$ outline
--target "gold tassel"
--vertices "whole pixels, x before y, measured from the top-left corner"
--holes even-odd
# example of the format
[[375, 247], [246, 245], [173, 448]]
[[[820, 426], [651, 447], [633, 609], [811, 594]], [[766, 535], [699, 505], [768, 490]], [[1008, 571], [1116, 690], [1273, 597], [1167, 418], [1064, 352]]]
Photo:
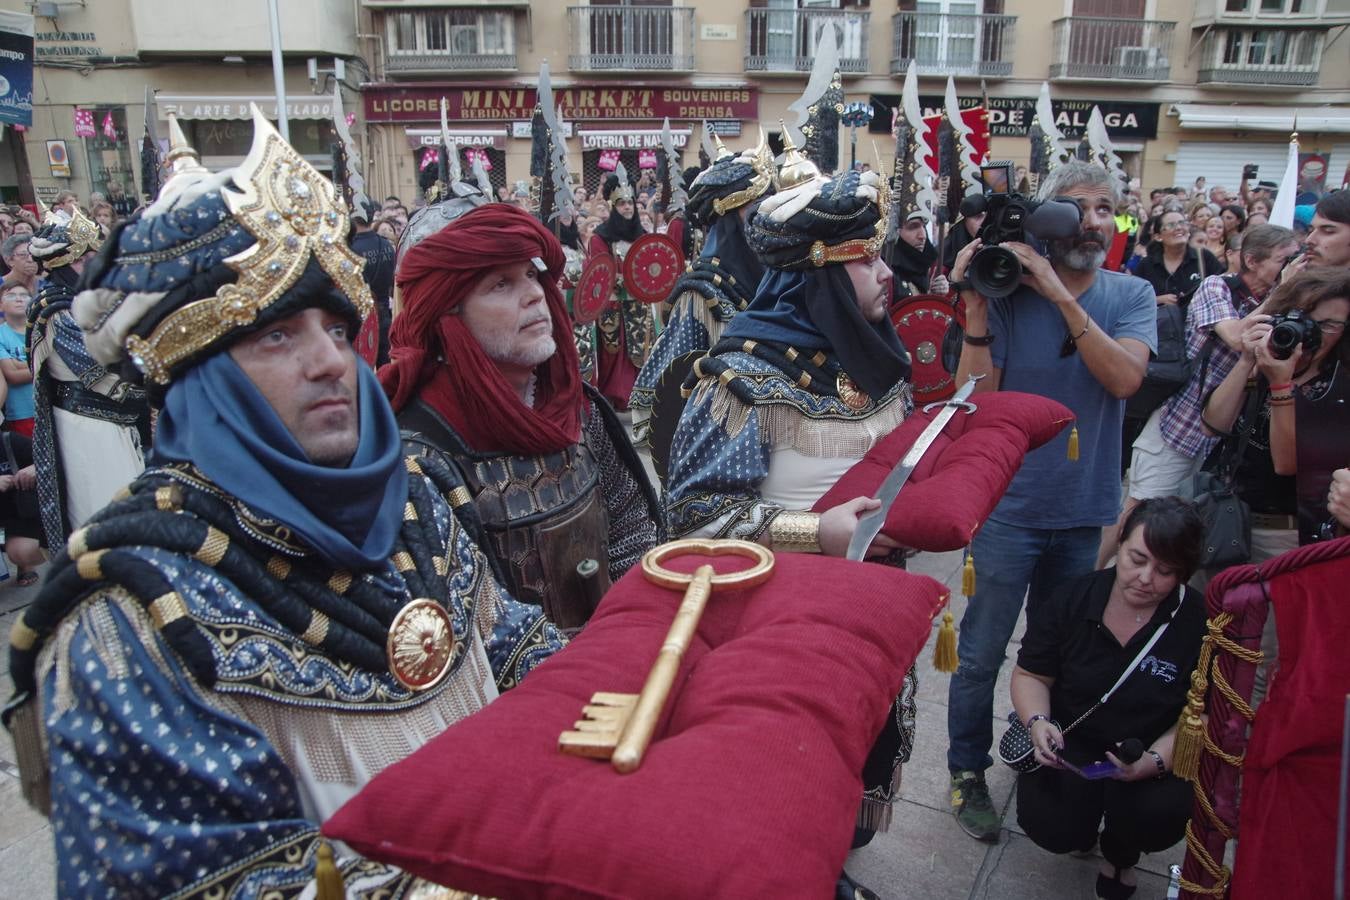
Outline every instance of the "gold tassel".
[[315, 872], [316, 900], [345, 900], [346, 895], [344, 881], [335, 863], [332, 847], [327, 841], [320, 840], [317, 855], [317, 860]]
[[1076, 425], [1072, 429], [1068, 441], [1067, 457], [1069, 461], [1079, 461], [1079, 437]]
[[975, 578], [975, 571], [973, 559], [973, 553], [967, 552], [966, 559], [963, 569], [962, 578], [962, 591], [964, 596], [969, 598], [974, 596], [976, 583]]
[[953, 613], [948, 609], [943, 612], [942, 620], [934, 650], [933, 665], [935, 670], [944, 673], [952, 673], [956, 671], [959, 663], [956, 641], [956, 632], [953, 622]]
[[1204, 688], [1202, 676], [1198, 670], [1192, 673], [1192, 685], [1187, 695], [1187, 702], [1180, 716], [1172, 754], [1172, 771], [1178, 777], [1198, 785], [1201, 756], [1204, 748], [1204, 723], [1202, 717]]

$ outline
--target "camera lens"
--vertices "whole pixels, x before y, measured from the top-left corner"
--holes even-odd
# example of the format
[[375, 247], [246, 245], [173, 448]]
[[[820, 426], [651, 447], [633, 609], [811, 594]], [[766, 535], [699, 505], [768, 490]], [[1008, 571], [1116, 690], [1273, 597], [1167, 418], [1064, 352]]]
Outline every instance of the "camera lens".
[[978, 292], [986, 297], [995, 298], [1007, 296], [1018, 287], [1022, 273], [1020, 262], [1015, 254], [1005, 248], [992, 246], [980, 249], [972, 258], [968, 271], [968, 279]]
[[1316, 322], [1296, 314], [1274, 318], [1268, 346], [1272, 356], [1281, 360], [1290, 358], [1297, 347], [1302, 345], [1308, 353], [1315, 352], [1321, 345], [1321, 332]]

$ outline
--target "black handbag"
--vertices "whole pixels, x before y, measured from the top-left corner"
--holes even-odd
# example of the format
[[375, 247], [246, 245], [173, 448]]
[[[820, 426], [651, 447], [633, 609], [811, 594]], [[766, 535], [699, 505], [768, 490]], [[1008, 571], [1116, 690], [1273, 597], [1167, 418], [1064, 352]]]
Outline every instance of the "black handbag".
[[[1019, 773], [1035, 772], [1042, 764], [1035, 759], [1035, 750], [1028, 727], [1013, 709], [1008, 716], [1009, 726], [1000, 739], [998, 747], [998, 755], [1001, 761]], [[1170, 624], [1184, 600], [1184, 584], [1175, 589], [1181, 592], [1180, 598], [1170, 617], [1151, 637], [1114, 683], [1093, 706], [1067, 727], [1061, 729], [1062, 736], [1068, 734], [1104, 704], [1140, 665]], [[1058, 722], [1052, 719], [1052, 723], [1059, 727]]]
[[1189, 383], [1193, 372], [1193, 363], [1186, 354], [1186, 310], [1178, 304], [1158, 304], [1156, 314], [1157, 350], [1148, 362], [1145, 376], [1138, 390], [1126, 402], [1125, 416], [1129, 418], [1146, 419], [1160, 406]]
[[1236, 494], [1234, 485], [1264, 393], [1261, 388], [1250, 392], [1244, 407], [1242, 432], [1238, 435], [1228, 435], [1220, 449], [1211, 456], [1212, 467], [1208, 465], [1189, 480], [1179, 492], [1193, 501], [1205, 527], [1205, 541], [1199, 568], [1212, 571], [1246, 563], [1251, 559], [1251, 530], [1249, 505]]
[[[19, 518], [28, 519], [38, 519], [40, 515], [39, 501], [36, 491], [32, 489], [19, 489], [17, 482], [12, 492], [16, 513]], [[13, 453], [11, 432], [0, 432], [0, 439], [3, 443], [11, 476], [16, 476], [19, 469]]]

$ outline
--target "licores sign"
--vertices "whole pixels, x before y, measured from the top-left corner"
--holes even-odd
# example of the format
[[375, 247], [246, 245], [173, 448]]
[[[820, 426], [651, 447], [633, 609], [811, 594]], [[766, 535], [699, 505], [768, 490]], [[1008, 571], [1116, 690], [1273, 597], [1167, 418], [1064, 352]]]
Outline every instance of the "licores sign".
[[[555, 101], [561, 105], [564, 120], [606, 120], [717, 119], [758, 120], [757, 94], [753, 88], [647, 87], [619, 87], [605, 85], [558, 88], [554, 90]], [[433, 121], [439, 118], [441, 97], [445, 97], [448, 120], [460, 122], [514, 121], [531, 119], [537, 101], [534, 88], [446, 87], [411, 85], [370, 86], [363, 93], [367, 122]]]

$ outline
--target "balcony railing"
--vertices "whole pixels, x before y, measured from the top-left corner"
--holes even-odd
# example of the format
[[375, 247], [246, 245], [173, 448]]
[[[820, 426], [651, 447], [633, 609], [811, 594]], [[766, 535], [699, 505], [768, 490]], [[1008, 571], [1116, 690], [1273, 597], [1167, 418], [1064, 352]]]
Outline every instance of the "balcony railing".
[[1214, 29], [1205, 36], [1201, 46], [1201, 65], [1196, 83], [1205, 84], [1258, 85], [1281, 87], [1311, 86], [1318, 84], [1321, 53], [1325, 39], [1325, 32], [1318, 30], [1290, 29]]
[[569, 69], [576, 71], [694, 71], [694, 7], [580, 6], [568, 8], [571, 35]]
[[382, 23], [387, 41], [386, 71], [398, 74], [431, 74], [444, 72], [515, 71], [518, 67], [514, 36], [514, 14], [510, 9], [488, 10], [444, 8], [429, 8], [385, 12]]
[[870, 13], [856, 10], [792, 9], [747, 9], [745, 16], [747, 42], [744, 67], [747, 72], [810, 72], [820, 33], [828, 26], [835, 26], [839, 47], [839, 68], [842, 73], [865, 74], [868, 70], [868, 25]]
[[1011, 74], [1016, 16], [996, 15], [902, 12], [893, 15], [893, 40], [890, 72], [894, 75], [905, 75], [911, 61], [916, 63], [919, 74], [982, 77], [1006, 77]]
[[410, 74], [429, 74], [446, 71], [464, 72], [483, 71], [516, 71], [518, 67], [517, 56], [514, 51], [507, 53], [483, 53], [471, 54], [446, 51], [425, 52], [390, 52], [385, 67], [389, 73]]
[[1049, 74], [1052, 79], [1127, 80], [1138, 82], [1164, 82], [1170, 79], [1170, 57], [1175, 22], [1087, 17], [1071, 17], [1055, 20], [1053, 31], [1053, 54]]

